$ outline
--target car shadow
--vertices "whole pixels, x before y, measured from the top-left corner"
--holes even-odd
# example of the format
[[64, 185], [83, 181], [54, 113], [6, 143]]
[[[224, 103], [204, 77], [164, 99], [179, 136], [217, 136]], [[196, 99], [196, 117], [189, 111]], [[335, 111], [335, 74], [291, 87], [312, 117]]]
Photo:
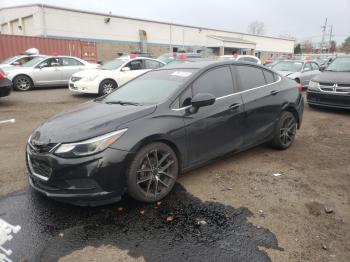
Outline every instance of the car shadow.
[[127, 250], [130, 258], [142, 258], [147, 261], [271, 261], [266, 252], [258, 248], [262, 247], [283, 250], [279, 247], [276, 236], [267, 229], [255, 226], [246, 219], [253, 214], [245, 207], [236, 208], [215, 202], [204, 202], [187, 192], [184, 187], [177, 183], [169, 196], [159, 203], [155, 204], [143, 204], [126, 197], [121, 201], [113, 205], [92, 208], [72, 206], [54, 201], [34, 192], [29, 188], [7, 196], [0, 200], [1, 218], [14, 225], [21, 225], [22, 229], [13, 239], [9, 247], [14, 251], [13, 260], [22, 259], [29, 261], [56, 261], [60, 258], [88, 246], [99, 247], [103, 245], [110, 245], [122, 250]]

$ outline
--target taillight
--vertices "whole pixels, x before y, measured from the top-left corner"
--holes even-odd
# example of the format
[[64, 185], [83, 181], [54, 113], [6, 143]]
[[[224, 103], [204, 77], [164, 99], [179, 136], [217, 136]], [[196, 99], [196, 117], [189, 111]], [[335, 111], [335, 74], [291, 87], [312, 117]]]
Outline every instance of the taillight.
[[0, 80], [4, 79], [5, 77], [5, 76], [4, 72], [0, 71]]
[[301, 84], [298, 84], [297, 87], [299, 93], [302, 93], [302, 89], [303, 89]]

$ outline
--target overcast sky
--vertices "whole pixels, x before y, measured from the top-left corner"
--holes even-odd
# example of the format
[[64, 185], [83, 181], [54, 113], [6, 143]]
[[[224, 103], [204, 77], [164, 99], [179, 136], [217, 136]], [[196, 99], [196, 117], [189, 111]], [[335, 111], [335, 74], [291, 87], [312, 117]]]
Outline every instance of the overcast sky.
[[[211, 0], [213, 1], [202, 0], [84, 0], [0, 0], [0, 7], [23, 4], [43, 2], [47, 4], [106, 13], [111, 12], [117, 15], [128, 16], [197, 26], [221, 29], [239, 32], [247, 32], [248, 25], [253, 21], [258, 20], [265, 23], [265, 35], [280, 36], [289, 35], [295, 37], [298, 41], [311, 40], [314, 42], [319, 42], [321, 38], [321, 27], [327, 16], [329, 25], [333, 24], [333, 31], [334, 37], [338, 44], [342, 42], [346, 37], [350, 36], [350, 0], [243, 0]], [[328, 34], [326, 40], [330, 40]]]

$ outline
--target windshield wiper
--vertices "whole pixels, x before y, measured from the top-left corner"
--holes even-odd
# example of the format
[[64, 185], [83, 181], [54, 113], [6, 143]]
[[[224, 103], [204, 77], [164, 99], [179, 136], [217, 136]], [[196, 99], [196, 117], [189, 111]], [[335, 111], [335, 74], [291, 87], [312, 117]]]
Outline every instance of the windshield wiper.
[[140, 103], [125, 101], [108, 101], [104, 103], [108, 104], [112, 104], [127, 105], [131, 105], [138, 106], [142, 105]]

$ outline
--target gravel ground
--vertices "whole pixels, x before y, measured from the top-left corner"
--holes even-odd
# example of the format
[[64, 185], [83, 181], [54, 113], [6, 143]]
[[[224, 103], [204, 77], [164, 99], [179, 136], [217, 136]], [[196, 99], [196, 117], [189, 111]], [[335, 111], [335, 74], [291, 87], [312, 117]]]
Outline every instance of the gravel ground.
[[[129, 199], [111, 206], [91, 209], [60, 204], [35, 194], [29, 189], [25, 173], [24, 148], [31, 131], [38, 125], [56, 113], [93, 98], [89, 96], [70, 94], [66, 88], [37, 90], [24, 93], [15, 92], [6, 98], [0, 98], [0, 120], [15, 118], [17, 123], [0, 125], [0, 217], [14, 224], [19, 223], [23, 228], [16, 243], [16, 235], [11, 245], [17, 259], [52, 261], [58, 260], [65, 261], [162, 261], [205, 260], [214, 261], [350, 261], [350, 112], [305, 108], [303, 125], [292, 147], [285, 151], [275, 151], [265, 146], [261, 146], [239, 154], [226, 157], [182, 176], [172, 194], [158, 207], [148, 205], [144, 206]], [[32, 242], [37, 246], [35, 253], [30, 253]], [[174, 222], [166, 223], [167, 216], [173, 216]], [[204, 220], [208, 224], [197, 226], [196, 222]], [[142, 216], [138, 216], [140, 210], [146, 210]], [[117, 207], [124, 207], [119, 215]]]

